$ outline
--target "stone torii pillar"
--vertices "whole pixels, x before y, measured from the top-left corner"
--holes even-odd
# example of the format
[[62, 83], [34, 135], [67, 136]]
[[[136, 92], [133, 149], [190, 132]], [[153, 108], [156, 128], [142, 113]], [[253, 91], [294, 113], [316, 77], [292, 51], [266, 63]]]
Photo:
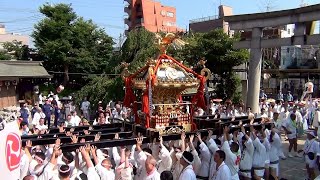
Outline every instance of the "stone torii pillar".
[[262, 58], [261, 39], [263, 34], [262, 32], [262, 28], [257, 27], [252, 29], [252, 35], [250, 47], [250, 61], [249, 65], [248, 84], [247, 105], [247, 107], [251, 107], [252, 112], [254, 113], [258, 113], [259, 111], [259, 95], [260, 91], [261, 71]]

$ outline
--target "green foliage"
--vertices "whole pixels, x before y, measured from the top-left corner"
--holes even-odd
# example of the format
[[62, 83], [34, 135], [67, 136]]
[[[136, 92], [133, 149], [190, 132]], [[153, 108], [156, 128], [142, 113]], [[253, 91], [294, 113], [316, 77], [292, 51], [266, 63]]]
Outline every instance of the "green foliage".
[[11, 58], [12, 57], [5, 52], [4, 51], [0, 51], [0, 60], [10, 60]]
[[[4, 48], [6, 52], [2, 52], [3, 54], [7, 54], [6, 58], [9, 57], [9, 59], [14, 58], [12, 59], [23, 60], [28, 60], [29, 56], [29, 49], [27, 45], [23, 45], [22, 42], [22, 41], [13, 40], [12, 42], [5, 42], [3, 45]], [[13, 57], [10, 56], [11, 53]]]
[[119, 77], [114, 79], [110, 79], [106, 76], [102, 75], [100, 76], [96, 76], [92, 78], [90, 82], [86, 85], [79, 91], [77, 92], [76, 97], [77, 103], [81, 103], [79, 102], [85, 98], [83, 97], [88, 97], [88, 99], [91, 103], [95, 105], [96, 104], [100, 101], [104, 101], [102, 102], [107, 103], [111, 100], [122, 100], [124, 96], [123, 83], [122, 79]]
[[156, 44], [155, 43], [155, 34], [148, 31], [144, 28], [138, 28], [129, 32], [128, 36], [121, 49], [121, 59], [126, 62], [131, 63], [129, 69], [134, 70], [136, 70], [144, 66], [148, 58], [155, 58], [159, 55], [159, 50]]
[[[40, 85], [39, 86], [39, 90], [43, 95], [47, 96], [50, 92], [50, 91], [55, 92], [57, 88], [57, 87], [51, 84], [46, 85], [44, 84]], [[71, 88], [65, 88], [60, 94], [59, 92], [59, 96], [62, 97], [66, 97], [70, 95], [72, 96], [75, 92], [76, 94], [76, 90]]]
[[48, 70], [55, 71], [59, 71], [64, 70], [64, 84], [66, 85], [69, 80], [69, 71], [85, 73], [101, 73], [101, 71], [105, 69], [109, 62], [111, 57], [113, 48], [112, 47], [113, 43], [112, 38], [107, 35], [103, 29], [101, 29], [90, 20], [85, 20], [82, 18], [77, 16], [70, 5], [62, 4], [57, 4], [53, 6], [46, 4], [40, 7], [40, 12], [46, 17], [35, 26], [35, 30], [32, 35], [34, 39], [35, 45], [39, 51], [39, 53], [46, 58], [45, 66]]
[[168, 54], [174, 57], [179, 60], [182, 60], [186, 62], [191, 66], [198, 67], [196, 70], [199, 74], [198, 70], [202, 68], [197, 65], [198, 61], [203, 57], [207, 60], [206, 67], [210, 69], [212, 73], [219, 75], [222, 78], [218, 85], [216, 91], [217, 96], [223, 98], [227, 99], [228, 98], [232, 99], [237, 97], [238, 99], [238, 94], [237, 90], [240, 85], [240, 80], [236, 76], [233, 71], [233, 67], [238, 66], [247, 62], [249, 58], [249, 54], [247, 50], [239, 50], [233, 49], [233, 43], [240, 40], [238, 34], [234, 38], [230, 38], [227, 34], [224, 33], [222, 29], [216, 29], [218, 30], [213, 30], [207, 33], [190, 33], [184, 36], [182, 39], [188, 43], [182, 50], [176, 50], [172, 48], [168, 49]]

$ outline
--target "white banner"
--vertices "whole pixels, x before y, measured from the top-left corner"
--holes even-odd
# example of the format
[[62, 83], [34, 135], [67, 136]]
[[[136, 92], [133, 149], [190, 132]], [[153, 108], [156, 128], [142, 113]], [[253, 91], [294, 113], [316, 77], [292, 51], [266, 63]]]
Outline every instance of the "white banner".
[[0, 179], [7, 179], [16, 180], [20, 178], [20, 166], [21, 144], [21, 139], [20, 135], [19, 128], [17, 121], [15, 121], [6, 124], [4, 129], [0, 132], [0, 173], [1, 177]]

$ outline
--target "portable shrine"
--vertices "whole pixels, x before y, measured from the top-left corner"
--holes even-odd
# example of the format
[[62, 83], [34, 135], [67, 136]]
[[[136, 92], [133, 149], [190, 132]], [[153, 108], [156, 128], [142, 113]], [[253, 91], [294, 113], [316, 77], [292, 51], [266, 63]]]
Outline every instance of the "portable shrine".
[[[135, 113], [135, 123], [140, 124], [146, 127], [155, 129], [161, 133], [175, 132], [181, 130], [190, 131], [196, 128], [192, 116], [194, 106], [206, 109], [204, 95], [206, 77], [196, 73], [191, 69], [185, 66], [180, 62], [165, 54], [166, 47], [171, 43], [177, 42], [182, 44], [181, 40], [178, 41], [172, 34], [167, 35], [159, 42], [161, 54], [157, 59], [149, 59], [144, 67], [143, 67], [131, 75], [128, 70], [129, 63], [123, 63], [124, 70], [122, 76], [125, 81], [125, 93], [124, 106], [128, 107], [132, 107]], [[181, 93], [190, 88], [197, 88], [197, 92], [193, 97], [191, 101], [186, 102], [182, 100]], [[137, 102], [138, 97], [141, 96], [141, 101]], [[141, 92], [140, 94], [136, 94], [137, 90]], [[138, 108], [140, 102], [142, 108]]]

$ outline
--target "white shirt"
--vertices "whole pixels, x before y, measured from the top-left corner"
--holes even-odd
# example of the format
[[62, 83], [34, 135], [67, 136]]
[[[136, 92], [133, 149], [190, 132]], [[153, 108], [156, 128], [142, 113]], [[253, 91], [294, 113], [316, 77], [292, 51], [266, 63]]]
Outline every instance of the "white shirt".
[[211, 139], [207, 142], [209, 147], [208, 147], [211, 153], [210, 167], [209, 170], [209, 177], [213, 174], [213, 170], [216, 163], [214, 161], [214, 155], [217, 150], [219, 150], [219, 148], [215, 142], [213, 138], [209, 138]]
[[113, 110], [112, 112], [113, 118], [120, 119], [122, 120], [123, 118], [123, 114], [125, 114], [125, 113], [122, 109], [119, 113], [117, 110]]
[[170, 153], [165, 146], [162, 145], [162, 147], [159, 153], [160, 162], [159, 160], [157, 164], [158, 168], [157, 167], [158, 171], [160, 174], [164, 171], [170, 171], [171, 169], [172, 164], [172, 160], [170, 154]]
[[208, 148], [205, 144], [206, 143], [202, 142], [199, 147], [200, 147], [200, 152], [201, 152], [200, 156], [201, 162], [201, 169], [200, 167], [199, 171], [197, 175], [201, 176], [202, 177], [209, 177], [209, 170], [211, 154]]
[[101, 179], [102, 180], [114, 180], [115, 178], [115, 174], [113, 170], [107, 170], [106, 168], [102, 167], [100, 163], [96, 165], [95, 168]]
[[232, 177], [231, 179], [234, 180], [238, 180], [239, 178], [238, 174], [239, 168], [240, 159], [238, 159], [238, 156], [231, 151], [230, 146], [228, 141], [224, 141], [223, 145], [221, 149], [222, 150], [225, 152], [226, 156], [225, 162], [228, 167], [229, 167]]
[[100, 179], [100, 178], [95, 168], [94, 167], [90, 167], [89, 169], [88, 167], [87, 174], [88, 180], [95, 180]]
[[77, 115], [73, 116], [71, 116], [71, 120], [74, 124], [74, 126], [79, 126], [80, 121], [81, 123], [81, 118]]
[[270, 163], [273, 162], [278, 161], [279, 159], [279, 151], [281, 151], [281, 143], [280, 136], [276, 133], [275, 133], [272, 138], [272, 143], [270, 139], [269, 143], [270, 141], [270, 146], [269, 155]]
[[231, 178], [231, 174], [230, 170], [227, 165], [223, 162], [222, 162], [220, 166], [216, 170], [216, 165], [218, 164], [214, 163], [215, 165], [214, 164], [213, 174], [210, 174], [210, 176], [209, 180], [230, 180]]
[[251, 170], [252, 166], [254, 150], [253, 142], [252, 141], [250, 137], [245, 143], [245, 147], [243, 147], [242, 152], [240, 164], [240, 169], [243, 170]]
[[32, 125], [36, 125], [35, 126], [39, 124], [39, 120], [42, 118], [45, 118], [46, 117], [44, 113], [42, 112], [38, 113], [40, 112], [36, 112], [34, 115], [32, 122]]
[[79, 125], [80, 121], [78, 124], [77, 126], [77, 124], [76, 119], [71, 117], [70, 121], [66, 120], [65, 123], [66, 126], [73, 126], [71, 127], [78, 126]]
[[253, 142], [253, 144], [255, 148], [253, 155], [253, 159], [252, 166], [258, 168], [265, 167], [265, 162], [267, 158], [266, 156], [266, 152], [267, 154], [265, 146], [261, 143], [258, 137], [256, 137], [256, 138]]
[[196, 176], [192, 167], [192, 165], [188, 165], [185, 169], [183, 169], [179, 177], [179, 180], [196, 180]]
[[38, 124], [38, 125], [35, 127], [41, 131], [43, 130], [47, 130], [49, 128], [47, 126], [43, 124], [43, 125]]
[[288, 138], [291, 139], [296, 138], [297, 134], [297, 123], [292, 121], [290, 117], [284, 122], [283, 126], [287, 129], [287, 130], [291, 132], [291, 134], [287, 134]]
[[[306, 163], [308, 164], [310, 168], [315, 168], [316, 166], [317, 157], [316, 157], [319, 151], [319, 144], [315, 139], [309, 140], [307, 139], [305, 142], [304, 147], [305, 159]], [[309, 159], [308, 155], [306, 155], [310, 152], [314, 153], [314, 158], [313, 160]]]
[[160, 180], [160, 176], [159, 172], [155, 169], [151, 174], [147, 175], [145, 175], [147, 176], [142, 179], [144, 180]]
[[290, 111], [289, 113], [289, 111], [283, 112], [285, 111], [281, 112], [279, 115], [279, 119], [282, 121], [285, 121], [289, 116]]

